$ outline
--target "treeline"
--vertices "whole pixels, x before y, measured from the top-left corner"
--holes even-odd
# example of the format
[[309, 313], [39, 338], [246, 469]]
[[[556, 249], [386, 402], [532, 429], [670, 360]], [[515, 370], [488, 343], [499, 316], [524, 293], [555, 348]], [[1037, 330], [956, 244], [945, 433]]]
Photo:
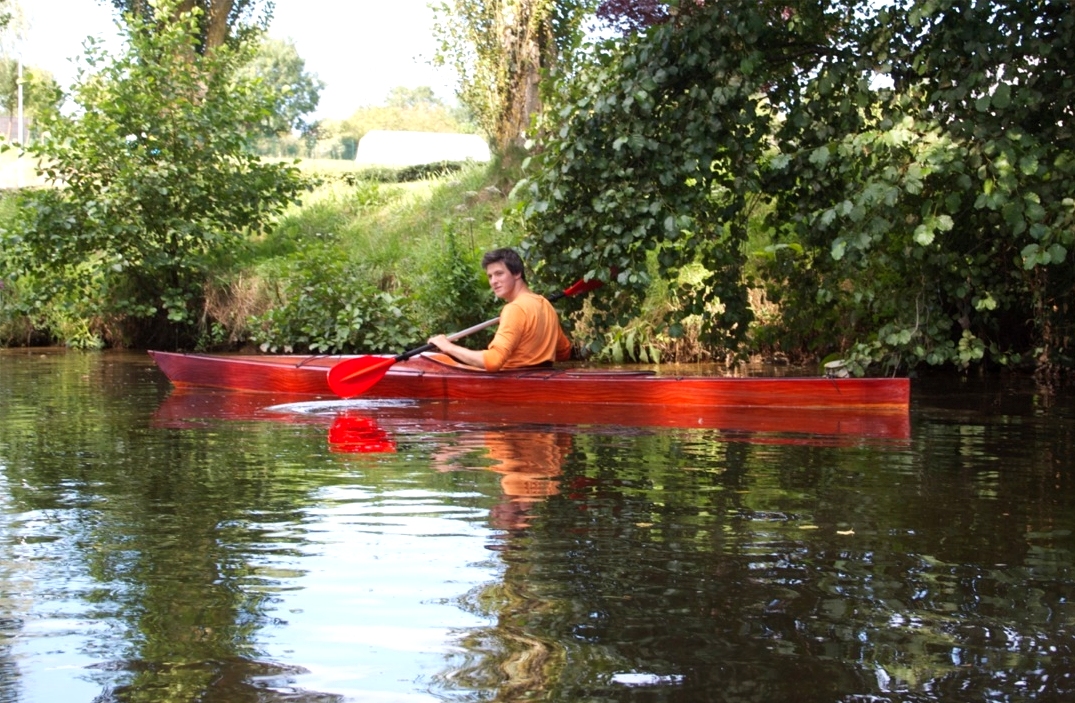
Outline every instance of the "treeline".
[[[1074, 82], [1075, 18], [1066, 0], [920, 0], [896, 7], [856, 0], [831, 4], [729, 0], [718, 2], [568, 2], [556, 7], [526, 1], [508, 18], [549, 32], [501, 31], [477, 0], [455, 0], [456, 18], [476, 18], [472, 31], [452, 34], [459, 41], [518, 42], [479, 51], [483, 69], [468, 76], [472, 96], [483, 76], [499, 78], [470, 111], [501, 147], [498, 169], [404, 187], [348, 176], [327, 190], [289, 164], [253, 159], [254, 125], [270, 124], [281, 102], [238, 69], [248, 48], [241, 40], [206, 51], [198, 19], [133, 26], [126, 56], [95, 58], [103, 71], [79, 87], [77, 116], [48, 113], [50, 139], [36, 151], [63, 189], [22, 194], [8, 207], [0, 265], [0, 331], [22, 324], [68, 341], [57, 320], [101, 343], [215, 347], [254, 343], [273, 349], [392, 351], [431, 332], [476, 323], [492, 304], [475, 266], [482, 246], [518, 245], [531, 262], [535, 284], [552, 291], [580, 278], [601, 278], [609, 284], [565, 312], [577, 343], [598, 358], [650, 361], [782, 357], [798, 362], [841, 356], [855, 373], [908, 373], [922, 368], [1028, 368], [1052, 376], [1072, 367], [1075, 219]], [[431, 131], [456, 119], [427, 95], [400, 93], [398, 102], [323, 128], [342, 156], [348, 139], [407, 115], [429, 114]], [[580, 17], [599, 17], [622, 33], [584, 35]], [[520, 113], [535, 118], [523, 144], [517, 138]], [[181, 86], [147, 99], [146, 84]], [[238, 302], [255, 287], [249, 314]], [[515, 79], [540, 92], [511, 90]], [[532, 112], [519, 113], [523, 93]], [[163, 17], [176, 8], [154, 5]]]
[[[419, 279], [449, 268], [453, 251], [441, 242], [416, 247], [415, 228], [428, 228], [429, 210], [413, 212], [410, 191], [458, 169], [460, 164], [438, 164], [360, 172], [352, 168], [300, 169], [294, 161], [261, 159], [251, 146], [281, 118], [280, 93], [248, 68], [260, 45], [256, 42], [225, 43], [203, 52], [197, 10], [164, 22], [132, 15], [125, 25], [125, 47], [113, 56], [94, 43], [84, 59], [94, 69], [82, 76], [69, 97], [79, 110], [44, 109], [38, 118], [40, 136], [25, 149], [52, 187], [11, 192], [0, 200], [0, 341], [6, 344], [64, 344], [85, 349], [105, 346], [219, 349], [247, 345], [327, 351], [392, 349], [417, 337], [417, 323], [442, 324], [444, 316], [405, 291], [419, 288]], [[159, 16], [170, 17], [175, 4], [163, 0], [153, 6]], [[390, 232], [382, 216], [393, 209], [401, 230]], [[452, 180], [471, 183], [473, 178], [457, 173]], [[448, 320], [468, 310], [447, 310]], [[418, 203], [430, 200], [427, 188]]]

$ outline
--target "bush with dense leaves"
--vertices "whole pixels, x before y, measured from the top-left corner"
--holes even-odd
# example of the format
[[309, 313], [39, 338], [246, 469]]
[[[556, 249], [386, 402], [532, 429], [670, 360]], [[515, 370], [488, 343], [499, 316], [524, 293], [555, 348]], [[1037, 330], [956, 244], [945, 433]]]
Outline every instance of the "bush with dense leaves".
[[[847, 353], [859, 369], [871, 366], [894, 373], [925, 365], [1013, 365], [1029, 360], [1046, 370], [1075, 361], [1075, 269], [1069, 254], [1075, 243], [1075, 79], [1075, 17], [1067, 0], [921, 0], [897, 7], [856, 0], [832, 4], [724, 0], [666, 4], [692, 7], [642, 31], [598, 46], [588, 67], [564, 77], [539, 126], [529, 179], [518, 188], [529, 229], [527, 253], [551, 270], [612, 279], [597, 320], [610, 330], [641, 315], [652, 276], [674, 283], [687, 265], [700, 265], [709, 275], [664, 322], [674, 337], [689, 316], [702, 316], [702, 342], [739, 349], [752, 318], [747, 292], [755, 284], [746, 271], [757, 271], [781, 313], [761, 335], [772, 348], [816, 354]], [[747, 241], [768, 240], [748, 269]]]
[[[147, 344], [192, 345], [205, 329], [203, 298], [209, 272], [220, 269], [251, 235], [259, 232], [302, 191], [303, 183], [293, 165], [263, 162], [248, 150], [253, 129], [264, 120], [273, 103], [255, 82], [237, 76], [245, 57], [241, 48], [222, 46], [202, 56], [195, 51], [198, 41], [196, 15], [188, 12], [173, 21], [149, 22], [129, 16], [124, 50], [112, 56], [99, 44], [90, 41], [72, 96], [79, 109], [70, 114], [53, 111], [39, 117], [41, 136], [29, 151], [42, 162], [44, 174], [58, 189], [25, 193], [20, 207], [28, 212], [17, 231], [7, 232], [27, 255], [22, 267], [40, 280], [77, 284], [88, 275], [98, 288], [80, 302], [92, 307], [98, 332], [114, 344]], [[170, 0], [157, 3], [160, 17], [172, 17]]]

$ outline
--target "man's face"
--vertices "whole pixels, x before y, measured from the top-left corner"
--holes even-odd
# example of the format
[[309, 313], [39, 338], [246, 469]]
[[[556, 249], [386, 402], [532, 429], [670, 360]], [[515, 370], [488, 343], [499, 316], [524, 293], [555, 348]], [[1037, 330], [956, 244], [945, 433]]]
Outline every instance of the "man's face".
[[486, 273], [491, 289], [498, 298], [510, 302], [516, 295], [520, 286], [521, 274], [512, 274], [503, 262], [493, 262], [486, 267]]

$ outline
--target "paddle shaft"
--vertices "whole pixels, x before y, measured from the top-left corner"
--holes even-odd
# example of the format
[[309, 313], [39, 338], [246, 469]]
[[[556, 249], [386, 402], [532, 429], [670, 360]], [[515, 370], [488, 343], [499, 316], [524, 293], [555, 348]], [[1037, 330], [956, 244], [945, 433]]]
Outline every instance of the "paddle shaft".
[[[499, 316], [462, 330], [447, 335], [447, 339], [452, 342], [497, 324], [499, 323], [500, 318]], [[427, 344], [400, 354], [394, 357], [394, 361], [403, 361], [422, 353], [436, 349], [435, 345], [428, 343]], [[558, 291], [545, 296], [550, 302], [554, 302], [564, 297], [569, 294], [562, 291]]]
[[[500, 318], [496, 317], [462, 330], [447, 335], [447, 339], [452, 342], [497, 324]], [[403, 361], [413, 357], [424, 352], [436, 349], [436, 346], [431, 343], [427, 344], [400, 354], [394, 357], [394, 361]]]
[[[382, 378], [389, 368], [398, 362], [436, 348], [434, 344], [428, 343], [422, 346], [405, 352], [393, 357], [379, 357], [367, 356], [346, 360], [332, 367], [328, 373], [328, 383], [333, 392], [342, 397], [352, 397], [366, 390]], [[547, 299], [552, 302], [564, 297], [590, 291], [602, 285], [598, 279], [588, 281], [580, 280], [567, 289], [547, 295]], [[448, 335], [449, 341], [454, 341], [498, 323], [501, 318], [497, 317]]]

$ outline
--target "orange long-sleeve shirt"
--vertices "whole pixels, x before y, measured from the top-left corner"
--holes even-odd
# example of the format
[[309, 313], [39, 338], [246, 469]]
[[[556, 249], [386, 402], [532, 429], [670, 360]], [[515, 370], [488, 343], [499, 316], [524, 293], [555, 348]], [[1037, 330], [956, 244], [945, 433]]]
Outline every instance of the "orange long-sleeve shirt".
[[494, 371], [539, 365], [548, 362], [570, 359], [571, 344], [561, 328], [557, 312], [546, 298], [531, 292], [526, 292], [519, 295], [502, 309], [498, 328], [495, 337], [483, 354], [483, 362], [485, 370]]

